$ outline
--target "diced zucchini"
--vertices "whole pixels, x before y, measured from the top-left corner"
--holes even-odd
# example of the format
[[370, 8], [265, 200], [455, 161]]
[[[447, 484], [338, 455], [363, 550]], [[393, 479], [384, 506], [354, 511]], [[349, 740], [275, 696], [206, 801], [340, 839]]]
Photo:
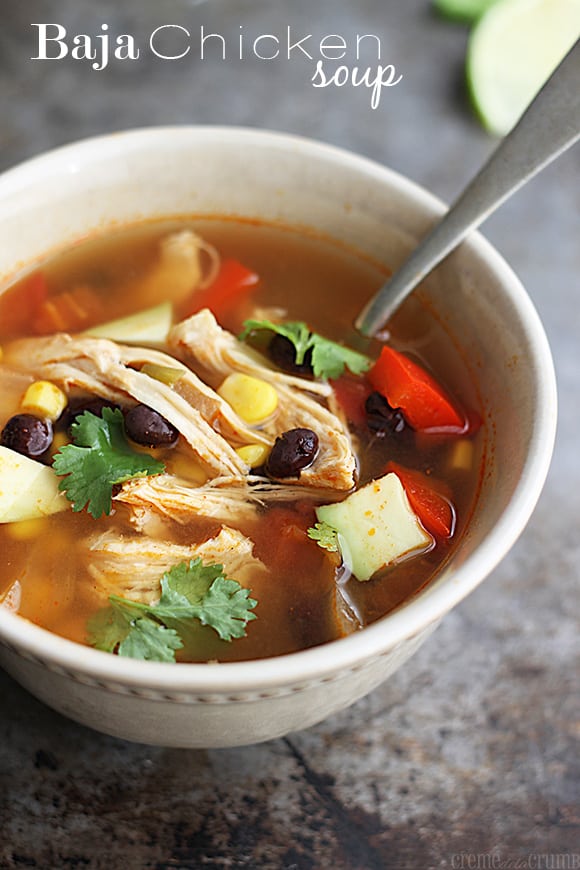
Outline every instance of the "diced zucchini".
[[432, 544], [432, 539], [422, 526], [410, 506], [404, 489], [396, 474], [390, 473], [383, 477], [371, 482], [349, 496], [343, 502], [317, 507], [316, 512], [318, 520], [327, 524], [337, 531], [339, 544], [343, 559], [358, 580], [366, 581], [377, 571], [397, 561], [414, 551], [425, 550]]
[[165, 302], [153, 307], [142, 310], [132, 315], [92, 327], [83, 333], [92, 337], [104, 338], [129, 344], [164, 344], [172, 324], [173, 316], [173, 310], [171, 302]]
[[69, 508], [70, 504], [66, 498], [58, 489], [59, 479], [51, 468], [0, 445], [0, 523], [20, 521], [43, 517]]

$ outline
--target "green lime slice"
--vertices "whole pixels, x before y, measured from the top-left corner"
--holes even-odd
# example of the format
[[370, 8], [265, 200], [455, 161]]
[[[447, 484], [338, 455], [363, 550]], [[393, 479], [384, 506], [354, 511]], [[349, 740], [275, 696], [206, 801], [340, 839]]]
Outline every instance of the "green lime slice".
[[469, 23], [471, 23], [481, 16], [489, 7], [499, 0], [433, 0], [433, 7], [437, 13], [449, 19]]
[[509, 131], [558, 64], [580, 36], [580, 0], [499, 0], [477, 22], [470, 37], [467, 56], [467, 82], [473, 104], [485, 127], [492, 133], [503, 135]]

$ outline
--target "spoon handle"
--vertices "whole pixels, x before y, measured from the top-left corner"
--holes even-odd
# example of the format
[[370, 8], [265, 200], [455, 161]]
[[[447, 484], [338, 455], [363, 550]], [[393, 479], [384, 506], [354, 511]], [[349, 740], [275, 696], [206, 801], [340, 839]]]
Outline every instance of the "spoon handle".
[[487, 162], [447, 212], [401, 266], [389, 281], [384, 284], [359, 315], [355, 325], [364, 335], [372, 335], [383, 325], [418, 283], [474, 229], [514, 192], [580, 138], [580, 40], [578, 40], [523, 114], [518, 122], [493, 153]]

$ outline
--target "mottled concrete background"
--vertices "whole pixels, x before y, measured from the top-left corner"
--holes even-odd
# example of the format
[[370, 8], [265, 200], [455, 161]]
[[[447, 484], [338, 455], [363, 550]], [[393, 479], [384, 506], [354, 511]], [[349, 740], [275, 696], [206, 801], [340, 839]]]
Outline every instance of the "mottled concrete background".
[[[580, 425], [579, 184], [580, 150], [566, 155], [501, 210], [484, 230], [521, 276], [542, 315], [553, 346], [559, 378], [561, 414], [557, 448], [547, 487], [530, 525], [510, 555], [478, 591], [453, 612], [415, 658], [381, 688], [349, 710], [308, 731], [261, 746], [227, 751], [180, 751], [132, 745], [85, 730], [42, 706], [5, 675], [0, 675], [0, 867], [177, 868], [362, 868], [570, 868], [580, 866], [578, 783], [578, 587], [580, 556]], [[473, 121], [465, 105], [461, 73], [467, 31], [431, 17], [426, 0], [291, 0], [212, 0], [204, 5], [178, 0], [100, 0], [28, 0], [2, 4], [0, 14], [0, 167], [5, 168], [55, 145], [102, 131], [161, 123], [238, 123], [301, 133], [347, 147], [391, 165], [450, 200], [495, 144]], [[298, 59], [267, 65], [254, 60], [164, 62], [153, 57], [96, 72], [81, 63], [34, 63], [31, 21], [65, 24], [70, 34], [98, 32], [103, 21], [114, 31], [142, 35], [167, 22], [237, 34], [241, 23], [248, 34], [275, 33], [290, 25], [298, 33], [381, 34], [385, 61], [395, 63], [405, 78], [371, 111], [368, 94], [351, 88], [315, 90], [308, 84], [308, 67]]]

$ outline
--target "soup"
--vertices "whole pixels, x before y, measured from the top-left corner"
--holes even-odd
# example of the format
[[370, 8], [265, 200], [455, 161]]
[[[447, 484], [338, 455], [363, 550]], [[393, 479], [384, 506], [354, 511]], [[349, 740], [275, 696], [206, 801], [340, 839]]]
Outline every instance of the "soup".
[[0, 600], [25, 618], [63, 636], [116, 654], [166, 661], [230, 661], [275, 656], [331, 641], [364, 627], [405, 602], [438, 574], [465, 530], [477, 494], [485, 440], [477, 415], [477, 393], [461, 351], [436, 318], [412, 299], [378, 339], [365, 340], [352, 327], [356, 314], [385, 278], [378, 266], [331, 241], [291, 229], [240, 221], [183, 219], [148, 223], [82, 241], [6, 289], [0, 299], [1, 383]]

